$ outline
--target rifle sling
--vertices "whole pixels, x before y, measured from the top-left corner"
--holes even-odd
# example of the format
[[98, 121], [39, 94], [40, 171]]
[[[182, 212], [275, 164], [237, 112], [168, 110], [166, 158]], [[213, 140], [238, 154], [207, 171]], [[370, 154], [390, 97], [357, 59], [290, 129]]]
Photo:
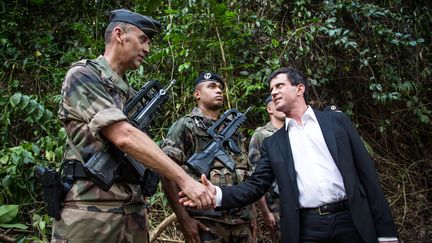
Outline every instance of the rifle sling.
[[[80, 179], [87, 179], [86, 173], [85, 172], [83, 168], [83, 164], [79, 161], [73, 160], [66, 160], [65, 162], [64, 160], [63, 175], [67, 178], [69, 177], [75, 179], [73, 180]], [[120, 176], [122, 175], [118, 176], [114, 179], [114, 182], [119, 183], [140, 184], [140, 182], [135, 178], [130, 177], [132, 176]]]

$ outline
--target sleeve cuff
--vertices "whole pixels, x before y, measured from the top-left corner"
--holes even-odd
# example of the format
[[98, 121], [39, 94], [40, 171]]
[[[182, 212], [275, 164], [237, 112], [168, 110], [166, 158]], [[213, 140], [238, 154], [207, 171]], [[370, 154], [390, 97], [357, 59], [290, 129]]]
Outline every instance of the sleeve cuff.
[[101, 129], [116, 122], [124, 120], [127, 120], [127, 118], [123, 112], [120, 109], [116, 108], [110, 108], [108, 109], [102, 110], [96, 113], [93, 117], [88, 125], [92, 134], [96, 139], [101, 140], [100, 133]]
[[381, 243], [382, 242], [392, 241], [396, 241], [399, 239], [396, 237], [378, 237], [378, 241]]
[[221, 187], [215, 186], [216, 190], [216, 194], [215, 198], [216, 202], [216, 207], [217, 207], [221, 206], [222, 196], [222, 192], [220, 188]]

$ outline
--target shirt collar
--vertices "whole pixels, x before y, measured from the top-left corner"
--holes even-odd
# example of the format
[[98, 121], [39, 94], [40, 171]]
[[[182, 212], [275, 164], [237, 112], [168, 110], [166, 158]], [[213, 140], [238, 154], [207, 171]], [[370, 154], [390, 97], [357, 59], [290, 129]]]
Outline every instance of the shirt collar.
[[[304, 124], [308, 121], [317, 121], [315, 114], [312, 108], [308, 105], [307, 107], [308, 107], [304, 114], [302, 115], [301, 119], [303, 124]], [[294, 126], [296, 123], [294, 119], [287, 117], [285, 119], [285, 128], [287, 132], [288, 130], [288, 128]]]
[[107, 79], [111, 81], [114, 85], [121, 89], [125, 94], [127, 94], [130, 87], [128, 83], [127, 84], [127, 80], [126, 76], [121, 77], [117, 75], [108, 62], [104, 56], [100, 55], [96, 60], [98, 64], [102, 71], [102, 77]]
[[189, 114], [190, 118], [191, 117], [197, 118], [203, 121], [206, 125], [210, 126], [216, 121], [211, 119], [207, 117], [206, 117], [199, 107], [195, 107]]

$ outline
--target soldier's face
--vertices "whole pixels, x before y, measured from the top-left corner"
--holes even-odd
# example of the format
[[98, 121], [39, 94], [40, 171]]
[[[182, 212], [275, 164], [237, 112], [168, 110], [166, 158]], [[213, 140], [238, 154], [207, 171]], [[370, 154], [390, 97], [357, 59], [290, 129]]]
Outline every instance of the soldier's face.
[[273, 101], [270, 101], [268, 104], [267, 110], [269, 114], [273, 115], [275, 118], [281, 121], [285, 121], [285, 113], [281, 112], [282, 111], [277, 111], [276, 109]]
[[120, 60], [121, 58], [126, 69], [137, 69], [141, 65], [144, 60], [144, 57], [149, 53], [150, 47], [150, 41], [143, 31], [136, 27], [132, 25], [130, 25], [127, 31], [123, 31], [121, 37], [121, 46], [122, 50]]
[[219, 110], [223, 105], [224, 100], [223, 91], [223, 87], [221, 83], [214, 81], [206, 81], [208, 82], [203, 82], [198, 84], [196, 87], [194, 94], [195, 98], [199, 104], [203, 106], [208, 109], [215, 110]]

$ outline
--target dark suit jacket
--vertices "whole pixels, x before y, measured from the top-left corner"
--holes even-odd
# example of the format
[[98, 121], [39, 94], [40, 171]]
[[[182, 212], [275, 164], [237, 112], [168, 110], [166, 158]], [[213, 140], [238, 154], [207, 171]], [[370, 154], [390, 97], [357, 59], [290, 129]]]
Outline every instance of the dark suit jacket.
[[[322, 112], [314, 110], [328, 148], [343, 178], [347, 197], [354, 224], [366, 243], [377, 242], [377, 237], [397, 237], [397, 231], [392, 218], [388, 204], [385, 198], [372, 160], [364, 146], [360, 137], [347, 116], [340, 112]], [[261, 151], [261, 157], [254, 172], [249, 180], [239, 185], [222, 188], [222, 208], [238, 207], [258, 200], [269, 188], [274, 178], [279, 185], [280, 199], [280, 209], [282, 242], [289, 243], [295, 243], [300, 242], [300, 234], [299, 195], [289, 137], [284, 126], [270, 137], [265, 139]]]

